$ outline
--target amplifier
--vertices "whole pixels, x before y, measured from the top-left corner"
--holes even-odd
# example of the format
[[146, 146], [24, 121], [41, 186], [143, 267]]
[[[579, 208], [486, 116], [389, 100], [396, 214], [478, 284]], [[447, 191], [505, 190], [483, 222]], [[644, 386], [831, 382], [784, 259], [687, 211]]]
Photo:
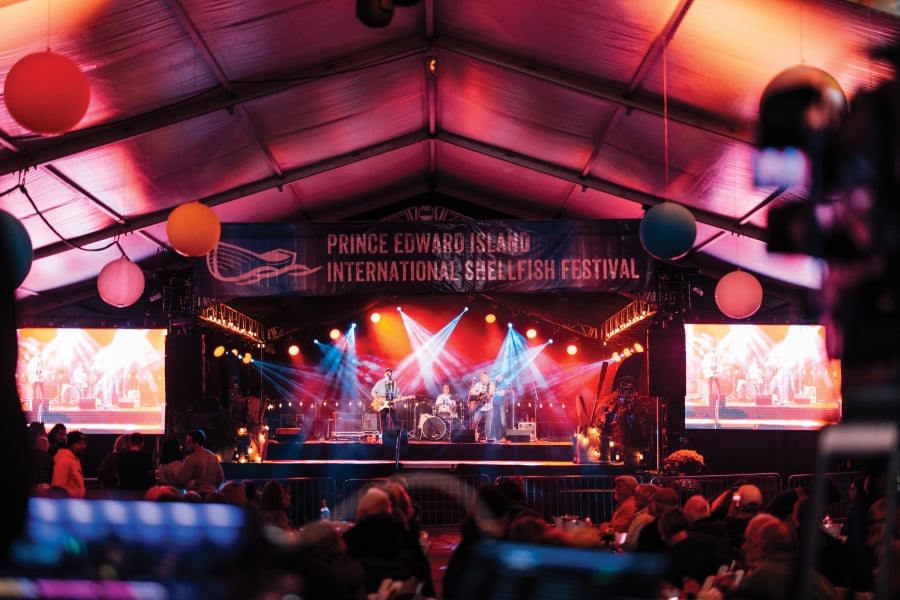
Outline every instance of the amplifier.
[[533, 437], [533, 431], [529, 431], [525, 429], [509, 429], [506, 433], [506, 438], [511, 442], [529, 442], [534, 441]]

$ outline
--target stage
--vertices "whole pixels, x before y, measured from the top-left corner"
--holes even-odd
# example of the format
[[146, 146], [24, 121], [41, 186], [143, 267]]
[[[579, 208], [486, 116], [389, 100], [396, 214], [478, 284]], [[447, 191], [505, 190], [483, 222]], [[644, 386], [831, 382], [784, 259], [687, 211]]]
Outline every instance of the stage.
[[612, 480], [619, 474], [636, 472], [636, 467], [619, 462], [575, 464], [573, 442], [545, 441], [494, 443], [471, 443], [404, 440], [397, 447], [395, 443], [323, 440], [293, 441], [286, 443], [270, 442], [265, 451], [266, 460], [259, 462], [222, 462], [227, 479], [256, 481], [260, 486], [270, 480], [284, 481], [289, 487], [292, 500], [292, 516], [299, 524], [316, 518], [323, 498], [331, 508], [334, 519], [353, 520], [359, 488], [399, 473], [408, 480], [411, 495], [422, 511], [423, 522], [432, 525], [459, 524], [478, 485], [494, 482], [500, 477], [525, 476], [530, 500], [549, 519], [561, 515], [578, 515], [596, 520], [610, 517], [612, 508]]

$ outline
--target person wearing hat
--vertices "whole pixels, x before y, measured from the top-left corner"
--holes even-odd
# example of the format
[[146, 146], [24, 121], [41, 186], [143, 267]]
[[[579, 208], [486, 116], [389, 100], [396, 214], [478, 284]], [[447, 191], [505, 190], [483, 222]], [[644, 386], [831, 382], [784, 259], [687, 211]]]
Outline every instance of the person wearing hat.
[[394, 402], [402, 398], [400, 389], [398, 383], [392, 377], [392, 369], [387, 367], [384, 371], [384, 377], [375, 383], [371, 390], [372, 402], [373, 409], [379, 414], [379, 422], [383, 431], [390, 429], [399, 429], [399, 421]]
[[605, 528], [600, 528], [608, 533], [619, 534], [627, 534], [629, 528], [637, 509], [636, 504], [635, 493], [639, 483], [637, 479], [630, 475], [621, 475], [614, 478], [613, 497], [616, 506], [611, 519]]
[[55, 455], [52, 479], [51, 483], [52, 487], [65, 490], [69, 497], [78, 498], [84, 498], [86, 494], [85, 482], [80, 458], [86, 449], [87, 437], [81, 432], [76, 430], [68, 433], [66, 447], [59, 449]]

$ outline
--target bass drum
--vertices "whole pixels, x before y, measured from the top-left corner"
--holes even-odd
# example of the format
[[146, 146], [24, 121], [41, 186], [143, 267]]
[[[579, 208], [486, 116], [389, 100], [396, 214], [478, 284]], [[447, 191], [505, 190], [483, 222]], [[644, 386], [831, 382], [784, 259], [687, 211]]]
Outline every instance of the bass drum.
[[743, 380], [739, 380], [737, 387], [737, 393], [738, 399], [742, 402], [751, 402], [755, 401], [757, 393], [756, 386], [749, 381]]
[[441, 418], [432, 416], [424, 421], [421, 428], [422, 438], [426, 440], [435, 441], [443, 439], [447, 434], [447, 425]]

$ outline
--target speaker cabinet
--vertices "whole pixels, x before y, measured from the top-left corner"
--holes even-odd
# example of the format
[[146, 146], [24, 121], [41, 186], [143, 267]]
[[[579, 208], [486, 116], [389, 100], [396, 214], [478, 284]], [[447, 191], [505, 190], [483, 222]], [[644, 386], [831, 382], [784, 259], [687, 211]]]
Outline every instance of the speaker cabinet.
[[475, 430], [471, 429], [459, 429], [461, 430], [452, 431], [451, 436], [451, 441], [455, 443], [475, 443]]
[[531, 441], [531, 432], [526, 430], [507, 430], [507, 439], [511, 442], [526, 442], [526, 443]]
[[405, 447], [408, 446], [408, 429], [390, 429], [382, 432], [382, 445], [386, 446], [395, 447], [399, 438], [401, 447]]
[[772, 394], [756, 394], [755, 401], [757, 406], [769, 406], [773, 404]]

